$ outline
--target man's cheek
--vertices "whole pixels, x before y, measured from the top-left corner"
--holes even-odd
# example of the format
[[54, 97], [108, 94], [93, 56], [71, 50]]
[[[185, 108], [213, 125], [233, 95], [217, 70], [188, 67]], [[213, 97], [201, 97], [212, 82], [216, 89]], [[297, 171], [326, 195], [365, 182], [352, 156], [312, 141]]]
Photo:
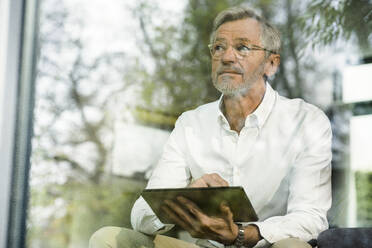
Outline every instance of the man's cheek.
[[215, 82], [216, 82], [217, 78], [217, 74], [215, 70], [214, 72], [213, 69], [211, 73], [212, 81]]

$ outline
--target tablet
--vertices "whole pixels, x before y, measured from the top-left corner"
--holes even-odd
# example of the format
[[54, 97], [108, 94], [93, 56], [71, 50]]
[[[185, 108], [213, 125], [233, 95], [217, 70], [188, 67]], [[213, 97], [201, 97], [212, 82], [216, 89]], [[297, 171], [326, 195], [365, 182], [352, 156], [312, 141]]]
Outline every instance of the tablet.
[[173, 188], [151, 189], [146, 189], [142, 191], [142, 196], [152, 209], [161, 222], [165, 224], [173, 224], [173, 223], [160, 207], [164, 204], [164, 200], [175, 200], [177, 203], [176, 196], [182, 196], [192, 201], [208, 216], [215, 216], [217, 217], [221, 215], [220, 210], [220, 205], [224, 200], [232, 211], [234, 222], [249, 222], [258, 220], [256, 213], [251, 203], [242, 187], [205, 187], [201, 188]]

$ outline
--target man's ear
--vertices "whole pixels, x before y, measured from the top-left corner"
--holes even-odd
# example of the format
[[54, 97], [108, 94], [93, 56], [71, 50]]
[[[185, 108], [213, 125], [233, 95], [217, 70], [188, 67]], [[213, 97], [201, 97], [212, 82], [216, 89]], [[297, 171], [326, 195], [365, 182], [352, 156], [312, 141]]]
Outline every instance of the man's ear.
[[280, 64], [280, 55], [278, 54], [270, 54], [266, 61], [264, 72], [267, 77], [270, 77], [274, 75], [278, 69], [278, 68]]

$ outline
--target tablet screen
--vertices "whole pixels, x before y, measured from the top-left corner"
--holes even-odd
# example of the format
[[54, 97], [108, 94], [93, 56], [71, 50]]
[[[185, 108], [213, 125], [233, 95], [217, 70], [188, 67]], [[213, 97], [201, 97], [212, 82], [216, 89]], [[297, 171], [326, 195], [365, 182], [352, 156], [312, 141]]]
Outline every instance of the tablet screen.
[[234, 222], [249, 222], [258, 220], [255, 210], [253, 208], [251, 203], [242, 187], [205, 187], [201, 188], [173, 188], [151, 189], [144, 189], [141, 195], [150, 206], [162, 223], [167, 224], [174, 224], [163, 211], [161, 207], [166, 199], [178, 202], [176, 199], [177, 196], [182, 196], [192, 201], [208, 216], [215, 216], [217, 217], [221, 215], [220, 210], [220, 205], [223, 201], [229, 206], [233, 214]]

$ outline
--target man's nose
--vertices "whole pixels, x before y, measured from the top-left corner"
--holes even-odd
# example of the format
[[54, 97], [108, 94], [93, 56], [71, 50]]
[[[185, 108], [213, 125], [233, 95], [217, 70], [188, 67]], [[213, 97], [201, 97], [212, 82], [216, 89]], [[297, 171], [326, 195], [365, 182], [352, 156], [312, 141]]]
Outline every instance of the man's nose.
[[235, 62], [237, 58], [236, 59], [236, 54], [233, 47], [232, 46], [228, 46], [228, 47], [225, 51], [221, 58], [222, 62], [225, 63], [233, 63]]

